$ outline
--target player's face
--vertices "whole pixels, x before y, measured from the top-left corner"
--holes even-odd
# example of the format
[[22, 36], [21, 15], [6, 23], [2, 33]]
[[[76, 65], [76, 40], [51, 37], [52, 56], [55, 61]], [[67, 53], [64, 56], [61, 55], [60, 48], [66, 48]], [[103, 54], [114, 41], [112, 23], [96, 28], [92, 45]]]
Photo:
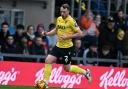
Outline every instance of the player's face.
[[60, 10], [61, 15], [64, 20], [69, 14], [69, 10], [66, 8], [61, 7]]

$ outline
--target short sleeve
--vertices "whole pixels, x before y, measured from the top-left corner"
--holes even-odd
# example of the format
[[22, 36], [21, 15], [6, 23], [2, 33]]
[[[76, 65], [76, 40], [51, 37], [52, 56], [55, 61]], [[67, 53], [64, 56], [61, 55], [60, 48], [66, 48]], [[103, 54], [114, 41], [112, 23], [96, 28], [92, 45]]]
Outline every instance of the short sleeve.
[[72, 30], [76, 32], [76, 31], [80, 29], [76, 21], [75, 20], [71, 20], [73, 21], [70, 21], [70, 25]]

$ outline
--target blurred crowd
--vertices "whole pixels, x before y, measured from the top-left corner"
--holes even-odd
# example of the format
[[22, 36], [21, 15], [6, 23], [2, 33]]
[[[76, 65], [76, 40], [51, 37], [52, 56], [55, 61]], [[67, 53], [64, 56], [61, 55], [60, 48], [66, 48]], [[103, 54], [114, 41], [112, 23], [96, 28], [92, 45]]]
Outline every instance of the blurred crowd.
[[[25, 30], [25, 26], [21, 24], [19, 24], [16, 26], [16, 30], [14, 34], [11, 34], [9, 31], [9, 24], [7, 22], [3, 22], [1, 25], [0, 36], [0, 52], [3, 53], [23, 54], [27, 55], [25, 54], [38, 55], [47, 55], [49, 51], [54, 46], [56, 42], [56, 36], [52, 36], [48, 37], [49, 36], [43, 36], [41, 33], [44, 31], [46, 31], [43, 24], [38, 24], [36, 28], [35, 29], [34, 25], [28, 25]], [[55, 27], [55, 24], [51, 23], [48, 28], [49, 28], [49, 30]], [[5, 61], [6, 59], [9, 60], [13, 58], [5, 58]], [[15, 59], [16, 60], [19, 58]], [[19, 59], [18, 61], [20, 61]], [[33, 61], [32, 59], [31, 61]], [[13, 59], [14, 61], [14, 58]]]
[[[87, 12], [82, 15], [84, 16], [81, 16], [80, 23], [81, 29], [83, 29], [84, 34], [82, 39], [83, 47], [85, 47], [84, 53], [83, 55], [84, 59], [89, 58], [96, 58], [111, 59], [118, 59], [119, 53], [121, 53], [123, 55], [128, 55], [128, 33], [128, 19], [126, 15], [124, 14], [122, 10], [118, 10], [117, 13], [112, 16], [109, 16], [104, 18], [99, 14], [94, 15], [91, 11], [85, 11]], [[101, 65], [109, 65], [106, 63], [101, 63]], [[95, 62], [94, 62], [90, 64], [95, 64]], [[88, 61], [84, 61], [87, 62], [88, 64]], [[112, 63], [108, 64], [111, 65], [111, 64]]]
[[[91, 10], [87, 10], [81, 17], [78, 22], [82, 31], [83, 31], [83, 37], [80, 39], [73, 39], [74, 45], [74, 51], [73, 56], [76, 57], [82, 57], [84, 61], [83, 62], [82, 64], [87, 64], [96, 65], [96, 62], [91, 62], [84, 60], [87, 58], [99, 58], [111, 60], [109, 59], [114, 59], [116, 60], [118, 56], [118, 52], [120, 52], [124, 55], [128, 55], [128, 20], [127, 16], [125, 16], [122, 10], [117, 11], [117, 13], [113, 16], [109, 16], [104, 18], [99, 14], [94, 15]], [[35, 27], [36, 26], [32, 25], [25, 26], [21, 24], [19, 24], [16, 26], [16, 30], [14, 34], [11, 34], [9, 31], [9, 25], [7, 22], [3, 22], [1, 25], [0, 36], [0, 52], [3, 53], [23, 54], [40, 55], [47, 55], [52, 49], [55, 45], [57, 40], [57, 36], [56, 35], [52, 36], [43, 36], [41, 33], [44, 31], [49, 31], [55, 27], [55, 25], [54, 23], [50, 23], [48, 27], [49, 28], [44, 28], [44, 26], [43, 24], [39, 24]], [[99, 65], [107, 65], [112, 66], [110, 65], [116, 66], [115, 64], [100, 63]], [[5, 58], [5, 60], [10, 60], [10, 58]], [[73, 64], [76, 64], [75, 60], [74, 62], [73, 60]], [[12, 60], [16, 60], [18, 59], [14, 59]], [[25, 58], [23, 61], [26, 60]]]

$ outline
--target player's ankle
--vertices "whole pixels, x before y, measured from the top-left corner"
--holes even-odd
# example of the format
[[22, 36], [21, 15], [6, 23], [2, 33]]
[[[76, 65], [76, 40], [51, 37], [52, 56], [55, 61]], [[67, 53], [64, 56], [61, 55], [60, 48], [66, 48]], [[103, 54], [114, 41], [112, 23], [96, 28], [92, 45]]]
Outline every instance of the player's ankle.
[[45, 85], [48, 85], [49, 81], [50, 80], [45, 80], [43, 81], [47, 84]]
[[84, 70], [84, 73], [82, 74], [86, 75], [87, 71], [88, 70]]

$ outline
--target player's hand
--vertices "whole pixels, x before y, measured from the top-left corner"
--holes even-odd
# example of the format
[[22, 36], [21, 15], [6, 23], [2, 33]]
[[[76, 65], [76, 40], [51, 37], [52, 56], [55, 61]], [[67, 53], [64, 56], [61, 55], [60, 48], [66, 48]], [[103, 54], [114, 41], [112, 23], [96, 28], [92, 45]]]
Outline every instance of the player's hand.
[[42, 31], [41, 34], [42, 36], [46, 36], [46, 32], [44, 31]]

